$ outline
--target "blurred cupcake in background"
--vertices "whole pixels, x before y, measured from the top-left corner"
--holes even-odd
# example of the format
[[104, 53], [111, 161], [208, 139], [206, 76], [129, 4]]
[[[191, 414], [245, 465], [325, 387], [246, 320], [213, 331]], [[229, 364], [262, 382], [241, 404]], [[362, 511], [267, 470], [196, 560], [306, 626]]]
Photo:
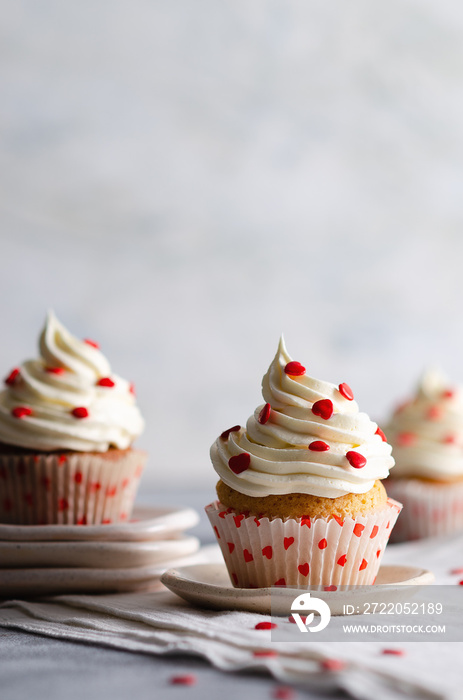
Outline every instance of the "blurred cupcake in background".
[[340, 585], [374, 584], [385, 546], [401, 508], [400, 504], [389, 499], [381, 482], [394, 464], [390, 448], [377, 425], [364, 413], [360, 412], [351, 389], [344, 381], [338, 385], [312, 378], [301, 363], [291, 359], [281, 338], [277, 353], [262, 381], [263, 404], [258, 406], [244, 428], [237, 425], [223, 432], [211, 447], [211, 461], [221, 480], [217, 484], [218, 499], [205, 508], [214, 530], [232, 581], [236, 587], [264, 587], [276, 585], [336, 587]]
[[429, 369], [423, 374], [414, 397], [397, 408], [386, 428], [387, 437], [393, 448], [393, 454], [396, 464], [392, 474], [386, 482], [388, 493], [402, 502], [404, 508], [394, 532], [394, 541], [424, 538], [447, 534], [463, 529], [463, 393], [461, 388], [450, 386], [442, 372], [435, 369]]
[[76, 339], [50, 311], [39, 341], [39, 358], [26, 361], [14, 368], [5, 379], [5, 388], [0, 394], [0, 522], [20, 524], [96, 524], [123, 521], [130, 517], [139, 481], [146, 459], [145, 453], [131, 446], [143, 430], [144, 422], [135, 402], [133, 387], [126, 381], [113, 373], [107, 360], [94, 341]]

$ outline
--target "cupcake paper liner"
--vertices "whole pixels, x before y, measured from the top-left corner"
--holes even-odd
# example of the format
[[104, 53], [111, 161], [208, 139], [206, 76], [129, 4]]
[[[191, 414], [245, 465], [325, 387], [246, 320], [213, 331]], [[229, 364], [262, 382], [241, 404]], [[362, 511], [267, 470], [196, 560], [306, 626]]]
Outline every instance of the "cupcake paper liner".
[[463, 529], [463, 482], [459, 482], [437, 485], [417, 479], [398, 479], [387, 481], [387, 488], [388, 492], [403, 503], [404, 509], [395, 529], [392, 540], [395, 542], [419, 539], [449, 534]]
[[210, 504], [205, 509], [217, 537], [231, 580], [235, 587], [250, 588], [280, 585], [305, 587], [315, 586], [365, 585], [374, 583], [379, 568], [382, 555], [402, 505], [389, 498], [386, 507], [369, 515], [343, 519], [303, 518], [282, 520], [254, 517], [228, 509], [217, 501]]
[[101, 454], [74, 453], [59, 455], [0, 455], [0, 523], [32, 525], [37, 524], [97, 524], [112, 523], [127, 520], [131, 514], [139, 482], [147, 456], [143, 451], [132, 449], [119, 453], [114, 452]]

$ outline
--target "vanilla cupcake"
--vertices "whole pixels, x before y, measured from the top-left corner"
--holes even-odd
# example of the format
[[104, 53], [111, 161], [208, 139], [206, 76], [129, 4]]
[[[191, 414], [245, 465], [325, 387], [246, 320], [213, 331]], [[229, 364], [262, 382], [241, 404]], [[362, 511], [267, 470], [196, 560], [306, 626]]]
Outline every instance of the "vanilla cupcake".
[[77, 339], [69, 333], [51, 311], [39, 339], [40, 358], [26, 361], [12, 370], [5, 380], [6, 388], [0, 394], [0, 522], [20, 524], [93, 524], [123, 521], [130, 517], [139, 481], [146, 458], [145, 452], [132, 448], [133, 442], [143, 430], [144, 422], [136, 405], [132, 385], [112, 372], [109, 363], [94, 341]]
[[396, 463], [393, 474], [387, 481], [388, 491], [403, 502], [405, 508], [394, 533], [395, 540], [416, 539], [447, 534], [463, 529], [463, 393], [460, 388], [450, 387], [446, 379], [440, 371], [430, 369], [424, 373], [413, 399], [404, 403], [395, 411], [386, 430], [393, 452]]
[[340, 585], [372, 584], [375, 580], [383, 552], [401, 506], [388, 498], [381, 483], [394, 463], [391, 450], [378, 426], [359, 410], [350, 387], [345, 382], [338, 385], [309, 378], [304, 367], [290, 358], [281, 338], [277, 353], [262, 383], [264, 403], [256, 409], [244, 428], [237, 425], [221, 434], [211, 448], [212, 463], [220, 478], [217, 487], [218, 501], [206, 507], [233, 584], [240, 587], [258, 587], [285, 585], [336, 587]]

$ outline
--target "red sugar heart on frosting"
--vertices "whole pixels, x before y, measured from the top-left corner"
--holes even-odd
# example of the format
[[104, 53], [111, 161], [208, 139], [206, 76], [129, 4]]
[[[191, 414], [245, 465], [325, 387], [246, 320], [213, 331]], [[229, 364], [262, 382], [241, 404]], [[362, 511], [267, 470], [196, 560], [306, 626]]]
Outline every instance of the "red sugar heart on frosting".
[[90, 339], [84, 339], [84, 342], [90, 346], [96, 349], [99, 349], [100, 347], [98, 343]]
[[260, 412], [258, 418], [258, 422], [261, 424], [266, 424], [268, 421], [270, 417], [271, 413], [271, 405], [268, 403], [266, 403]]
[[241, 428], [241, 426], [240, 425], [236, 425], [224, 431], [220, 436], [221, 439], [226, 440], [227, 440], [231, 432], [235, 432], [240, 430]]
[[268, 558], [269, 560], [272, 559], [273, 554], [273, 550], [271, 546], [267, 546], [262, 549], [262, 555]]
[[286, 550], [293, 544], [295, 540], [294, 537], [285, 537], [284, 540], [284, 549]]
[[60, 375], [64, 374], [66, 370], [62, 367], [46, 367], [45, 370], [46, 372], [51, 374]]
[[18, 406], [14, 408], [13, 408], [11, 412], [11, 413], [15, 418], [19, 418], [19, 419], [32, 415], [32, 410], [30, 407], [24, 406]]
[[287, 363], [284, 369], [285, 373], [290, 376], [303, 376], [306, 372], [305, 367], [300, 363], [296, 361], [292, 361]]
[[75, 407], [71, 412], [71, 413], [75, 418], [82, 419], [87, 418], [89, 415], [88, 409], [85, 407]]
[[305, 577], [308, 576], [310, 568], [308, 563], [306, 563], [298, 565], [298, 570], [301, 574], [301, 575]]
[[254, 628], [254, 629], [259, 630], [269, 630], [277, 628], [277, 624], [276, 623], [268, 622], [264, 621], [264, 622], [257, 623]]
[[313, 414], [327, 420], [332, 416], [334, 409], [332, 401], [329, 399], [324, 399], [317, 401], [313, 404], [312, 409]]
[[233, 456], [228, 460], [228, 465], [232, 472], [236, 474], [239, 474], [245, 471], [249, 468], [251, 459], [249, 453], [242, 453]]
[[115, 382], [109, 377], [103, 377], [98, 380], [96, 384], [103, 387], [111, 388], [115, 386]]
[[387, 439], [385, 433], [380, 429], [382, 428], [377, 427], [375, 434], [379, 435], [384, 442], [387, 442]]
[[350, 401], [354, 400], [354, 395], [352, 390], [348, 384], [346, 383], [341, 383], [338, 388], [339, 391], [343, 397]]
[[19, 378], [20, 374], [20, 372], [19, 368], [14, 368], [10, 373], [4, 380], [5, 385], [14, 385], [15, 381]]
[[328, 451], [330, 448], [328, 444], [323, 441], [319, 440], [311, 442], [308, 446], [308, 449], [312, 451], [321, 452]]
[[362, 468], [366, 465], [367, 461], [365, 457], [361, 454], [355, 451], [349, 451], [346, 453], [346, 457], [351, 466], [357, 469]]

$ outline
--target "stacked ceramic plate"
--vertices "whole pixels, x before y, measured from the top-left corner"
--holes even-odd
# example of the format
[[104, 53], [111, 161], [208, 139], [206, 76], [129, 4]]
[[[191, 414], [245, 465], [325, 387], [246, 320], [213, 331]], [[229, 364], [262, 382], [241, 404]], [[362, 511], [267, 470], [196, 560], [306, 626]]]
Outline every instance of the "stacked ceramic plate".
[[135, 509], [132, 520], [126, 523], [89, 526], [67, 525], [24, 526], [0, 524], [0, 597], [36, 596], [63, 593], [84, 593], [153, 590], [160, 585], [159, 580], [162, 573], [171, 567], [194, 562], [200, 544], [197, 538], [183, 533], [198, 523], [197, 512], [189, 508], [140, 508]]

